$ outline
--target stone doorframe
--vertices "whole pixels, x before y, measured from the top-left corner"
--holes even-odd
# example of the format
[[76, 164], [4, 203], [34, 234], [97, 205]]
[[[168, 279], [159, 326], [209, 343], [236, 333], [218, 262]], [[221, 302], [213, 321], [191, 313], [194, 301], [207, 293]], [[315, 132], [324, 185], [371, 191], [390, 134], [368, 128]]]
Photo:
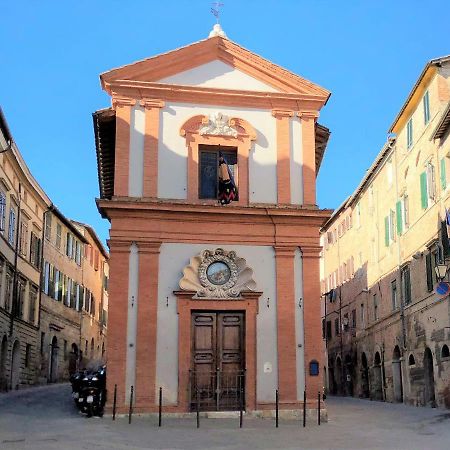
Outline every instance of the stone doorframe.
[[247, 291], [241, 292], [241, 299], [201, 299], [193, 298], [196, 292], [192, 291], [173, 291], [177, 299], [178, 327], [178, 407], [185, 412], [189, 412], [189, 374], [191, 358], [191, 314], [192, 310], [201, 311], [240, 311], [245, 312], [245, 368], [246, 372], [245, 393], [246, 411], [256, 411], [256, 351], [257, 345], [256, 322], [259, 306], [259, 299], [263, 292], [251, 292]]

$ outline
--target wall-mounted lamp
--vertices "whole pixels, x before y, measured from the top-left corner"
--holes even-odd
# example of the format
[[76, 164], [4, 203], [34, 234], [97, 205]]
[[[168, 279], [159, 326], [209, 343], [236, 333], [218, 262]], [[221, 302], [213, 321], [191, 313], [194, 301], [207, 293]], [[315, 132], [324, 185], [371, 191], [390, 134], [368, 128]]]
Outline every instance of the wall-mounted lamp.
[[445, 278], [446, 274], [448, 269], [446, 264], [441, 262], [435, 266], [435, 272], [438, 280], [441, 281]]

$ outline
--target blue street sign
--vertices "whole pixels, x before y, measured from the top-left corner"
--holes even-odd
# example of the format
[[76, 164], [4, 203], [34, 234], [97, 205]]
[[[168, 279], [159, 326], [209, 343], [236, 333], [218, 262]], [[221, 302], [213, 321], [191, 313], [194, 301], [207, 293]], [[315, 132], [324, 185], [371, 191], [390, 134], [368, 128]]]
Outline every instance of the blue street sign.
[[435, 290], [436, 293], [441, 296], [445, 296], [449, 294], [450, 292], [450, 283], [441, 281], [443, 282], [440, 282], [436, 285]]

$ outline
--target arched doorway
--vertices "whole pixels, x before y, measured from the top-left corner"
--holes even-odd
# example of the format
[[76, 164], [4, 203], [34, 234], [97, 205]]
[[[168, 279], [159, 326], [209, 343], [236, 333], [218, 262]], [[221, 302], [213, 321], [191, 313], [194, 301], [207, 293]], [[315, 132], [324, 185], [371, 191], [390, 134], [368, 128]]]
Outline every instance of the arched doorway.
[[72, 375], [77, 370], [78, 354], [79, 354], [78, 349], [78, 347], [74, 342], [71, 347], [71, 350], [69, 362], [69, 374]]
[[57, 340], [56, 336], [54, 336], [51, 343], [50, 362], [49, 383], [53, 383], [57, 381], [58, 367], [58, 349], [59, 349]]
[[393, 392], [394, 402], [403, 402], [403, 384], [402, 380], [401, 359], [400, 349], [397, 345], [394, 349], [392, 360], [393, 387]]
[[329, 357], [328, 364], [328, 386], [329, 392], [332, 396], [336, 394], [336, 390], [335, 375], [333, 359]]
[[343, 374], [342, 367], [342, 362], [340, 357], [339, 356], [336, 360], [335, 381], [336, 379], [336, 394], [339, 395], [343, 395], [343, 387], [342, 372]]
[[11, 389], [18, 389], [20, 382], [20, 343], [17, 339], [14, 343], [12, 351], [11, 370]]
[[374, 358], [374, 363], [372, 371], [373, 377], [372, 376], [373, 381], [371, 385], [372, 385], [372, 398], [375, 400], [383, 400], [382, 372], [381, 361], [381, 357], [379, 352], [377, 351]]
[[362, 398], [369, 398], [370, 396], [369, 380], [368, 363], [367, 358], [365, 353], [363, 352], [361, 356], [361, 394]]
[[7, 390], [8, 383], [7, 382], [6, 364], [7, 360], [7, 349], [8, 343], [6, 335], [4, 335], [2, 341], [1, 345], [0, 360], [0, 390]]
[[435, 395], [434, 372], [433, 362], [433, 358], [431, 350], [427, 347], [425, 350], [423, 363], [424, 367], [424, 400], [426, 406], [436, 407]]

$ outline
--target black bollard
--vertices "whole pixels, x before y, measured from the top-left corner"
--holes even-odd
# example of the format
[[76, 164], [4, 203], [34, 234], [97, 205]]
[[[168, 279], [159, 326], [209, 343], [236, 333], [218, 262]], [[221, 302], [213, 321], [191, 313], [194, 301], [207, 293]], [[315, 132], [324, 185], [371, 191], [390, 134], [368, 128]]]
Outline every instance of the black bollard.
[[303, 427], [307, 426], [306, 425], [306, 389], [304, 392], [303, 413]]
[[199, 391], [197, 388], [196, 395], [196, 412], [197, 428], [201, 427], [200, 426], [200, 400]]
[[321, 403], [321, 395], [319, 390], [318, 395], [318, 423], [319, 427], [321, 423], [320, 411]]
[[132, 415], [133, 411], [133, 400], [134, 388], [135, 387], [131, 386], [130, 392], [130, 396], [129, 413], [129, 424], [131, 424]]
[[276, 418], [275, 416], [276, 422], [276, 426], [278, 429], [279, 423], [279, 392], [277, 388], [276, 393]]
[[240, 428], [244, 427], [243, 426], [243, 411], [244, 407], [243, 402], [244, 401], [243, 396], [243, 388], [241, 388], [240, 391]]
[[162, 423], [162, 387], [160, 387], [159, 390], [159, 417], [158, 426], [161, 427]]
[[113, 415], [112, 419], [115, 420], [116, 411], [117, 393], [117, 384], [115, 384], [114, 389], [113, 406]]

